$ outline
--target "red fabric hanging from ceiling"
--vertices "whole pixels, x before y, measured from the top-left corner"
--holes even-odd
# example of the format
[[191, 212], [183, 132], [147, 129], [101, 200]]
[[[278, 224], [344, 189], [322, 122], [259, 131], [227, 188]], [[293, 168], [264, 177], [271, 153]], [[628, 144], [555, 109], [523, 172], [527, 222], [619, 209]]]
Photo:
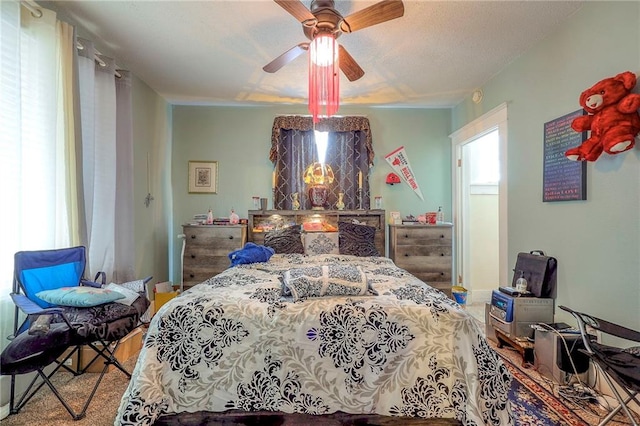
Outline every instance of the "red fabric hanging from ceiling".
[[314, 124], [318, 122], [320, 117], [329, 117], [336, 114], [339, 108], [339, 68], [338, 45], [332, 34], [320, 34], [311, 42], [309, 52], [309, 110], [312, 115]]

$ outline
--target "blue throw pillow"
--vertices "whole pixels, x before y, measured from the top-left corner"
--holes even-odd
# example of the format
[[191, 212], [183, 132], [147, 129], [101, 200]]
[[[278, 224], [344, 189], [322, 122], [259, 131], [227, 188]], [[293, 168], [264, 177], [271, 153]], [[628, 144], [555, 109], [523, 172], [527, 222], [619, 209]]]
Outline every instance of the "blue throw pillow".
[[115, 291], [102, 288], [94, 288], [86, 286], [77, 286], [73, 287], [63, 287], [58, 289], [42, 291], [36, 294], [37, 297], [51, 304], [62, 306], [81, 307], [90, 307], [112, 302], [116, 300], [126, 298], [123, 294]]

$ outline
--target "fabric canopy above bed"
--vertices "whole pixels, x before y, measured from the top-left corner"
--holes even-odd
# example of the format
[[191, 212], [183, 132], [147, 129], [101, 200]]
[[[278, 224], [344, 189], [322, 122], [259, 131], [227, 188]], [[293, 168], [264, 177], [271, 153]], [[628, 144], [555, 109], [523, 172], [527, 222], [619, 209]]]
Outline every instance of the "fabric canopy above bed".
[[[236, 266], [196, 286], [163, 306], [153, 318], [129, 386], [123, 397], [115, 425], [148, 425], [164, 414], [204, 411], [220, 412], [230, 410], [255, 411], [261, 410], [315, 414], [342, 412], [437, 418], [456, 418], [466, 425], [512, 425], [507, 395], [511, 378], [503, 363], [487, 343], [476, 321], [456, 303], [383, 257], [360, 257], [340, 255], [277, 255], [267, 262]], [[341, 274], [342, 283], [352, 275], [356, 286], [365, 278], [372, 291], [359, 291], [357, 295], [312, 297], [296, 301], [283, 295], [282, 279], [288, 271], [319, 266], [336, 271], [348, 266], [364, 273]], [[325, 289], [337, 288], [325, 268]]]

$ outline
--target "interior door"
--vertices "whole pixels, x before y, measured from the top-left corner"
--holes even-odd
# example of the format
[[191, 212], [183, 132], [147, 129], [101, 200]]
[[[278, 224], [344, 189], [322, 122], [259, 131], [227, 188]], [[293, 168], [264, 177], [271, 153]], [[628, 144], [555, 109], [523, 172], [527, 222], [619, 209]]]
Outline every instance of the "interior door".
[[507, 134], [506, 105], [505, 103], [452, 134], [453, 164], [452, 171], [453, 191], [453, 215], [455, 230], [455, 251], [454, 268], [456, 276], [455, 282], [469, 290], [469, 302], [474, 303], [489, 301], [492, 290], [506, 283], [508, 274], [507, 226], [506, 159]]

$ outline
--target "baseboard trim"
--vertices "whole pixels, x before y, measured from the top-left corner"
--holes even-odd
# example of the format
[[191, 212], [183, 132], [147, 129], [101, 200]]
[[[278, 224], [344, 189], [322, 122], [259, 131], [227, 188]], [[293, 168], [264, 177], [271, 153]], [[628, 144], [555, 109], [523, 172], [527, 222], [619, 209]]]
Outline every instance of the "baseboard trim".
[[0, 420], [4, 419], [9, 416], [10, 412], [10, 404], [6, 404], [2, 406], [0, 406]]

